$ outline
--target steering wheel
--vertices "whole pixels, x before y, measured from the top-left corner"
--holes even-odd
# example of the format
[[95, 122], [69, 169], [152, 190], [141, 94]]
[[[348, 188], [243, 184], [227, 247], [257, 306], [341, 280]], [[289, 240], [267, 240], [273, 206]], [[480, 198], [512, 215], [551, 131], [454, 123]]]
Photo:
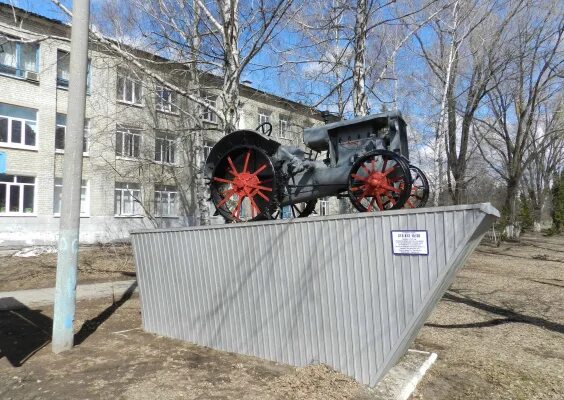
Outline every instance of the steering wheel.
[[272, 130], [273, 129], [272, 124], [268, 122], [265, 122], [261, 124], [255, 129], [258, 131], [260, 130], [262, 134], [267, 136], [271, 136]]

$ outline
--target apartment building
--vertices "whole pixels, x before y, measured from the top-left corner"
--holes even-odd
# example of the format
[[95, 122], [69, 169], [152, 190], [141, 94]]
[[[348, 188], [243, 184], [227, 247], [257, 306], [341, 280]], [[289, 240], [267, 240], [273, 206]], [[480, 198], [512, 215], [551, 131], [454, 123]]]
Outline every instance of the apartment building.
[[[205, 142], [204, 156], [221, 136], [214, 113], [188, 101], [170, 89], [161, 86], [104, 49], [91, 46], [89, 53], [88, 91], [84, 132], [83, 175], [81, 198], [81, 241], [85, 243], [105, 242], [127, 238], [130, 230], [151, 227], [187, 226], [199, 223], [195, 197], [195, 171], [199, 163], [194, 140], [195, 126], [199, 126]], [[1, 165], [5, 163], [5, 171], [0, 171], [0, 245], [45, 244], [56, 242], [60, 216], [66, 111], [68, 102], [70, 27], [60, 22], [0, 4], [0, 155]], [[253, 128], [266, 121], [272, 123], [276, 139], [285, 144], [302, 144], [303, 128], [323, 123], [321, 112], [302, 105], [246, 86], [241, 86], [240, 128]], [[220, 102], [212, 87], [203, 95], [212, 103]], [[320, 202], [318, 213], [327, 212], [328, 202]], [[189, 88], [190, 82], [179, 79], [178, 84]]]

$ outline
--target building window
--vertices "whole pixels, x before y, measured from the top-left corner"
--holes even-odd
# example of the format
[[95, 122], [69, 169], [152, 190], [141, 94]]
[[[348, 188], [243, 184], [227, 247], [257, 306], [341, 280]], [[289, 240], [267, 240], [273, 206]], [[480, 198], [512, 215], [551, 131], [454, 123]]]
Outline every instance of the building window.
[[327, 200], [320, 200], [320, 214], [321, 216], [325, 216], [329, 214], [329, 201]]
[[155, 161], [165, 163], [171, 164], [175, 164], [176, 143], [176, 139], [169, 134], [163, 133], [157, 133], [155, 140]]
[[[65, 144], [66, 127], [67, 123], [66, 118], [66, 114], [57, 113], [56, 116], [55, 146], [56, 152], [64, 152]], [[87, 155], [88, 153], [89, 146], [90, 120], [85, 118], [84, 134], [83, 143], [83, 154]]]
[[[208, 122], [217, 123], [218, 117], [217, 119], [217, 114], [212, 111], [209, 107], [201, 106], [201, 119], [204, 121]], [[205, 95], [203, 98], [209, 105], [213, 107], [217, 107], [217, 96], [215, 95]]]
[[156, 91], [156, 109], [159, 111], [171, 113], [178, 113], [177, 100], [177, 93], [174, 91], [165, 87], [157, 86]]
[[35, 199], [34, 195], [35, 189], [35, 178], [31, 177], [19, 176], [0, 174], [0, 215], [9, 215], [32, 214], [34, 213], [34, 203]]
[[[67, 89], [69, 86], [70, 56], [70, 53], [66, 51], [62, 50], [57, 50], [57, 87], [60, 88]], [[91, 74], [91, 62], [92, 61], [88, 60], [87, 81], [87, 92], [90, 88]]]
[[38, 51], [39, 47], [37, 44], [25, 43], [3, 37], [0, 40], [0, 73], [20, 77], [26, 77], [26, 71], [37, 73], [38, 71]]
[[291, 133], [289, 129], [289, 121], [287, 117], [280, 116], [279, 123], [279, 136], [280, 138], [289, 139], [291, 138]]
[[35, 147], [37, 136], [37, 111], [33, 109], [21, 107], [0, 103], [0, 145], [3, 144], [19, 147]]
[[203, 146], [203, 152], [204, 162], [208, 158], [212, 149], [215, 144], [215, 143], [208, 141], [204, 141]]
[[115, 189], [115, 216], [136, 216], [141, 215], [141, 193], [139, 184], [133, 183], [116, 182]]
[[156, 186], [154, 196], [155, 208], [155, 212], [156, 216], [163, 217], [175, 217], [178, 215], [177, 208], [177, 201], [178, 193], [175, 187], [167, 186]]
[[119, 70], [117, 80], [117, 100], [125, 103], [139, 105], [143, 105], [143, 94], [142, 83], [139, 79], [135, 77], [130, 74], [125, 73], [125, 71]]
[[[54, 215], [60, 215], [61, 209], [62, 189], [63, 187], [62, 178], [55, 178], [54, 189], [53, 211]], [[85, 216], [89, 214], [89, 189], [87, 180], [82, 180], [81, 187], [80, 215]]]
[[265, 111], [259, 110], [258, 117], [258, 124], [260, 125], [262, 124], [270, 121], [270, 115], [269, 113]]
[[116, 133], [116, 156], [127, 158], [140, 158], [141, 129], [129, 128], [118, 126]]

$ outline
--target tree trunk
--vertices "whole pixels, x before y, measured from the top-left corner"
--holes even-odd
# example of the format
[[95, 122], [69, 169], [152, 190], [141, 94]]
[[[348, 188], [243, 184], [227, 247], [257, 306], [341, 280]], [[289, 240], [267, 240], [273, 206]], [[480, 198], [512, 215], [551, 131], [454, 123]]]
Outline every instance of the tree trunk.
[[230, 133], [237, 128], [238, 114], [239, 90], [240, 66], [240, 55], [238, 47], [239, 32], [238, 9], [238, 1], [224, 1], [222, 5], [223, 25], [223, 38], [225, 51], [224, 56], [224, 80], [222, 90], [222, 108], [224, 119], [224, 125], [223, 129], [226, 134]]
[[534, 207], [533, 210], [533, 231], [535, 232], [539, 232], [541, 231], [541, 227], [542, 211], [540, 207]]
[[365, 65], [365, 57], [368, 14], [367, 0], [358, 0], [357, 4], [355, 28], [354, 58], [353, 77], [353, 94], [354, 116], [365, 116], [368, 112], [368, 106], [365, 85], [366, 68]]
[[507, 239], [515, 241], [519, 239], [521, 228], [517, 221], [517, 214], [518, 212], [517, 207], [518, 179], [510, 178], [507, 185], [507, 190], [504, 208], [508, 214], [507, 217], [507, 223], [505, 229], [505, 234]]
[[[204, 146], [203, 127], [199, 118], [196, 121], [197, 127], [193, 145], [194, 158], [196, 161], [196, 175], [195, 179], [196, 187], [196, 201], [198, 212], [198, 216], [200, 225], [210, 225], [210, 213], [208, 200], [209, 196], [208, 190], [208, 186], [205, 181], [203, 171], [205, 166], [204, 151]], [[192, 40], [191, 45], [192, 54], [199, 54], [201, 43], [198, 27], [200, 19], [200, 10], [198, 4], [194, 0], [193, 4], [194, 12], [194, 23], [192, 27]], [[191, 80], [196, 88], [200, 87], [198, 64], [195, 57], [191, 67]]]

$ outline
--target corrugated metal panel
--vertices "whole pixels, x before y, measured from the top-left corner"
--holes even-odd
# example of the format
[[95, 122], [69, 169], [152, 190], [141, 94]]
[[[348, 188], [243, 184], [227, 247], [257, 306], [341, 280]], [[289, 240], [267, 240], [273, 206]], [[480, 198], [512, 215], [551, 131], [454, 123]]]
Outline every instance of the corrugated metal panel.
[[[393, 211], [379, 214], [370, 213], [243, 224], [234, 224], [193, 228], [140, 231], [132, 234], [141, 297], [143, 326], [146, 331], [185, 340], [218, 349], [247, 354], [298, 366], [314, 363], [325, 363], [365, 384], [374, 385], [401, 357], [467, 257], [499, 214], [490, 204]], [[397, 256], [392, 253], [391, 230], [428, 230], [429, 256]]]

